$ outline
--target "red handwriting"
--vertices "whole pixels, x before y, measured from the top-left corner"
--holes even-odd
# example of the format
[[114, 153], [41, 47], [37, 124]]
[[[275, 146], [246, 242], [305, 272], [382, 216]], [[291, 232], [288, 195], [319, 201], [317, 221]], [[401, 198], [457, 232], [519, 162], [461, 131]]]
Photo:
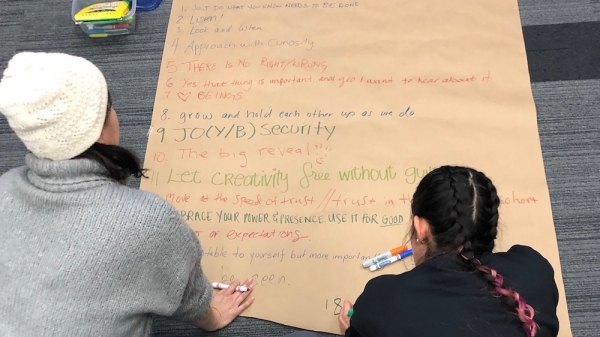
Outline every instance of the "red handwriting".
[[177, 195], [173, 193], [168, 193], [166, 196], [166, 200], [170, 202], [171, 203], [186, 203], [190, 201], [190, 195], [186, 194], [181, 195]]
[[198, 72], [213, 71], [217, 69], [217, 65], [216, 63], [208, 62], [201, 62], [198, 60], [191, 60], [193, 61], [183, 62], [181, 64], [188, 67], [187, 68], [183, 67], [189, 72]]
[[[154, 152], [153, 161], [161, 163], [167, 161], [173, 157], [179, 160], [194, 161], [199, 161], [205, 159], [215, 159], [233, 161], [242, 168], [248, 167], [249, 161], [255, 162], [261, 157], [303, 157], [313, 161], [318, 164], [322, 164], [328, 155], [334, 149], [330, 146], [323, 143], [312, 143], [308, 142], [302, 145], [283, 146], [261, 147], [239, 150], [223, 148], [211, 151], [189, 147], [185, 148], [177, 148], [170, 155], [163, 152]], [[182, 116], [186, 115], [183, 112]]]
[[[355, 207], [366, 208], [371, 205], [376, 206], [388, 206], [395, 207], [403, 205], [410, 205], [412, 201], [412, 193], [399, 193], [395, 195], [381, 196], [371, 195], [367, 193], [360, 195], [353, 195], [341, 193], [334, 189], [331, 189], [321, 196], [307, 194], [303, 195], [267, 195], [259, 194], [245, 195], [241, 194], [229, 195], [225, 193], [217, 193], [213, 195], [206, 194], [199, 196], [192, 196], [187, 202], [194, 204], [198, 203], [235, 205], [236, 207], [243, 208], [257, 206], [271, 206], [279, 208], [286, 206], [309, 208], [320, 211], [324, 211], [330, 208], [349, 207]], [[501, 205], [532, 205], [541, 202], [535, 195], [519, 195], [517, 191], [512, 191], [508, 196], [500, 195], [499, 197]], [[192, 215], [188, 216], [189, 220], [201, 220], [206, 221], [205, 215]], [[180, 202], [184, 202], [186, 195], [180, 196]], [[178, 195], [172, 195], [177, 200]]]
[[[255, 78], [224, 79], [220, 78], [206, 79], [201, 82], [194, 81], [192, 78], [184, 78], [181, 83], [181, 87], [185, 90], [177, 92], [175, 96], [184, 102], [199, 100], [232, 100], [236, 101], [244, 98], [244, 92], [248, 92], [256, 86], [278, 86], [315, 85], [327, 83], [335, 84], [339, 88], [343, 88], [351, 84], [358, 85], [387, 85], [395, 83], [393, 76], [372, 77], [362, 76], [358, 77], [354, 76], [347, 76], [331, 75], [315, 77], [311, 75], [306, 76], [297, 74], [291, 74], [287, 76]], [[166, 86], [169, 88], [173, 87], [173, 78], [168, 78]], [[184, 89], [196, 88], [201, 87], [205, 90], [197, 91], [187, 91]], [[168, 100], [171, 96], [171, 90], [163, 92]]]
[[317, 60], [305, 58], [299, 58], [281, 59], [271, 58], [266, 55], [258, 59], [249, 59], [245, 57], [237, 59], [224, 61], [220, 64], [212, 61], [202, 61], [195, 59], [187, 61], [179, 62], [172, 60], [167, 61], [166, 67], [168, 73], [185, 72], [189, 72], [193, 73], [200, 72], [210, 72], [219, 69], [231, 69], [236, 67], [249, 68], [254, 67], [285, 71], [293, 69], [301, 69], [309, 71], [317, 71], [321, 73], [327, 70], [329, 66], [327, 60]]
[[463, 75], [447, 76], [436, 76], [432, 77], [428, 76], [421, 76], [405, 77], [401, 79], [401, 83], [406, 84], [435, 85], [433, 84], [453, 84], [476, 83], [489, 83], [492, 78], [489, 71], [480, 77], [474, 74]]
[[[258, 67], [263, 69], [276, 70], [287, 72], [291, 70], [300, 70], [305, 72], [316, 71], [322, 74], [330, 68], [329, 61], [320, 59], [298, 58], [279, 59], [263, 56], [257, 59], [252, 59], [245, 57], [234, 60], [227, 60], [220, 63], [196, 59], [180, 62], [171, 60], [166, 63], [167, 74], [173, 74], [177, 72], [196, 73], [212, 72], [218, 69], [247, 68]], [[320, 83], [333, 82], [340, 88], [352, 83], [356, 84], [360, 83], [364, 85], [382, 85], [395, 83], [392, 75], [365, 75], [359, 76], [348, 74], [329, 74], [316, 77], [299, 74], [291, 74], [287, 76], [271, 78], [266, 77], [250, 79], [206, 79], [203, 87], [212, 88], [221, 88], [238, 85], [244, 86], [244, 91], [250, 90], [254, 84], [263, 85], [272, 85], [285, 86], [295, 84]], [[488, 69], [485, 73], [474, 73], [431, 76], [432, 75], [402, 76], [400, 82], [404, 84], [438, 85], [447, 84], [488, 83], [492, 80], [491, 73]], [[171, 82], [167, 81], [167, 87], [173, 86]]]
[[[243, 92], [219, 91], [211, 91], [213, 90], [206, 91], [201, 91], [194, 92], [190, 91], [185, 91], [177, 92], [176, 97], [180, 99], [181, 101], [186, 102], [192, 97], [190, 101], [194, 101], [198, 100], [202, 101], [207, 100], [241, 100], [243, 97]], [[170, 91], [166, 91], [165, 94], [166, 98], [170, 98]]]
[[270, 59], [267, 57], [262, 57], [260, 61], [260, 66], [265, 67], [269, 69], [279, 69], [283, 70], [295, 68], [309, 69], [313, 69], [320, 70], [321, 73], [328, 69], [328, 61], [318, 61], [310, 60], [305, 58], [299, 59], [294, 58], [292, 59]]
[[217, 81], [205, 80], [204, 84], [201, 86], [206, 87], [218, 88], [227, 86], [228, 82], [229, 81]]
[[189, 98], [191, 94], [191, 92], [185, 92], [187, 93], [182, 92], [178, 92], [177, 95], [178, 98], [183, 101], [186, 102]]
[[[280, 156], [282, 157], [290, 155], [304, 155], [311, 156], [311, 148], [310, 143], [306, 143], [306, 147], [289, 147], [283, 146], [271, 147], [267, 147], [259, 148], [258, 152], [260, 156]], [[313, 144], [314, 148], [319, 149], [323, 149], [328, 152], [333, 149], [327, 145], [323, 146], [323, 144]]]
[[534, 196], [517, 196], [514, 190], [512, 193], [508, 196], [499, 195], [500, 203], [503, 204], [507, 205], [511, 204], [516, 205], [535, 204], [539, 202], [539, 200]]
[[181, 153], [181, 155], [180, 159], [207, 159], [208, 153], [207, 151], [200, 151], [202, 150], [197, 151], [191, 148], [183, 148], [179, 149], [174, 150], [179, 153]]
[[183, 87], [186, 88], [193, 88], [197, 87], [197, 83], [194, 81], [189, 80], [191, 79], [185, 78], [184, 77], [184, 82]]
[[241, 242], [245, 240], [262, 239], [273, 239], [271, 238], [288, 239], [294, 243], [299, 241], [302, 239], [307, 239], [309, 236], [303, 236], [300, 230], [266, 230], [264, 229], [260, 231], [246, 231], [230, 230], [226, 235], [227, 239], [233, 241], [238, 240]]
[[236, 195], [235, 198], [229, 199], [223, 196], [219, 193], [213, 200], [225, 203], [229, 200], [231, 204], [241, 207], [244, 206], [256, 206], [264, 204], [268, 206], [285, 205], [296, 205], [305, 206], [312, 205], [316, 200], [312, 197], [306, 196], [297, 198], [284, 196], [282, 197], [264, 198], [259, 194], [255, 196], [250, 196]]

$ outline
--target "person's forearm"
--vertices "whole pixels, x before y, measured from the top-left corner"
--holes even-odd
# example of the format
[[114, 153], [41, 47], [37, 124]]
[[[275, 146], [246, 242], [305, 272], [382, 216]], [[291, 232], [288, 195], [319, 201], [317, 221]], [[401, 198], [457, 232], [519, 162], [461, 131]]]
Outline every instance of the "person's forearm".
[[214, 308], [210, 306], [207, 315], [203, 317], [200, 321], [196, 323], [197, 326], [202, 329], [206, 331], [214, 331], [219, 329], [219, 323], [221, 318], [221, 314]]

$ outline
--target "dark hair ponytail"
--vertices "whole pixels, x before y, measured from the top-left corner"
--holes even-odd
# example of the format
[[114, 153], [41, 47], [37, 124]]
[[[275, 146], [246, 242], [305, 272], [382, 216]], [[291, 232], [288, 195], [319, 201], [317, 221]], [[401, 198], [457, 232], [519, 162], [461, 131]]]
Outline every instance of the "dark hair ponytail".
[[[462, 260], [472, 268], [480, 272], [495, 290], [506, 298], [509, 305], [514, 307], [527, 335], [535, 337], [537, 330], [537, 325], [533, 319], [534, 311], [518, 293], [505, 287], [503, 283], [503, 277], [494, 270], [481, 264], [479, 258], [482, 254], [493, 250], [495, 241], [497, 235], [499, 199], [496, 189], [491, 180], [481, 172], [466, 167], [444, 166], [432, 171], [425, 176], [419, 184], [413, 197], [412, 208], [412, 214], [428, 221], [433, 239], [428, 245], [426, 253], [427, 257], [450, 253], [459, 255]], [[415, 235], [414, 226], [411, 231], [411, 235]]]
[[[112, 179], [119, 181], [125, 180], [132, 175], [137, 178], [146, 177], [145, 174], [146, 170], [141, 167], [139, 158], [128, 150], [122, 147], [114, 145], [107, 145], [98, 143], [94, 143], [91, 147], [75, 158], [76, 159], [87, 159], [95, 161], [104, 166]], [[108, 101], [105, 122], [105, 125], [108, 120], [108, 116], [112, 108], [112, 100], [109, 92], [108, 97]]]
[[139, 158], [125, 148], [118, 146], [95, 143], [87, 150], [77, 157], [79, 159], [89, 159], [98, 162], [104, 166], [112, 179], [119, 181], [124, 180], [132, 175], [137, 178], [146, 177], [145, 174], [146, 170], [141, 167]]

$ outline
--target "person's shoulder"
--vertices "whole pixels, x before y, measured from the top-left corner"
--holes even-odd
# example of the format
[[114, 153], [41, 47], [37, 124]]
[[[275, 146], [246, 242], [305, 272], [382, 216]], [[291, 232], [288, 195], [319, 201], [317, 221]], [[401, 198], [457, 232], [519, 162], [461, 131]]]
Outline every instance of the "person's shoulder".
[[387, 315], [382, 308], [391, 307], [396, 307], [396, 313], [404, 313], [404, 309], [398, 307], [399, 301], [405, 301], [409, 302], [416, 300], [414, 291], [415, 289], [411, 270], [400, 274], [387, 274], [374, 277], [367, 282], [362, 292], [356, 301], [355, 306], [359, 315], [361, 323], [371, 326]]
[[[549, 260], [545, 258], [542, 254], [530, 246], [520, 245], [514, 245], [504, 254], [508, 259], [509, 263], [504, 265], [505, 270], [500, 271], [506, 278], [507, 282], [511, 283], [517, 288], [523, 288], [519, 292], [524, 292], [532, 296], [530, 300], [541, 306], [545, 306], [548, 313], [555, 311], [559, 298], [558, 288], [555, 279], [555, 272], [553, 267]], [[545, 299], [544, 301], [539, 299]]]
[[[12, 169], [0, 175], [0, 195], [7, 195], [9, 200], [12, 199], [12, 195], [15, 191], [19, 189], [19, 185], [23, 184], [27, 178], [27, 169], [25, 166], [21, 166]], [[0, 200], [0, 204], [2, 204], [3, 200]]]
[[174, 207], [164, 198], [152, 192], [142, 190], [118, 184], [104, 185], [104, 187], [111, 190], [111, 193], [105, 193], [108, 197], [107, 203], [118, 203], [120, 209], [128, 209], [135, 212], [137, 214], [150, 214], [159, 215], [163, 214], [173, 215], [177, 213]]
[[148, 208], [155, 209], [162, 211], [168, 210], [170, 211], [174, 209], [170, 203], [164, 198], [158, 195], [153, 192], [143, 190], [122, 185], [119, 185], [117, 188], [121, 190], [123, 194], [126, 194], [130, 199], [130, 203], [131, 207], [135, 207], [144, 206], [144, 208]]
[[517, 244], [512, 246], [505, 254], [513, 259], [517, 260], [522, 264], [527, 266], [532, 269], [534, 269], [539, 272], [544, 271], [550, 274], [554, 275], [554, 270], [549, 260], [545, 258], [542, 254], [530, 246]]
[[405, 290], [411, 288], [407, 286], [412, 282], [414, 272], [409, 271], [399, 274], [387, 274], [378, 276], [371, 279], [367, 282], [364, 289], [364, 293], [375, 293], [386, 292], [392, 289], [396, 292]]
[[119, 218], [134, 230], [149, 233], [159, 234], [161, 232], [171, 232], [176, 231], [181, 232], [185, 235], [193, 233], [178, 211], [164, 198], [152, 192], [137, 189], [121, 185], [117, 186], [112, 185], [113, 197], [108, 200], [107, 209], [113, 209], [112, 216]]
[[368, 281], [365, 286], [365, 289], [377, 289], [390, 283], [395, 278], [401, 276], [399, 275], [386, 274], [384, 275], [376, 276]]
[[21, 177], [24, 177], [27, 167], [25, 166], [21, 166], [12, 169], [0, 175], [0, 184], [4, 184], [15, 180]]
[[543, 255], [533, 248], [531, 246], [516, 244], [511, 247], [507, 252], [507, 253], [515, 255], [517, 255], [522, 258], [532, 259], [543, 260], [547, 262], [547, 260]]

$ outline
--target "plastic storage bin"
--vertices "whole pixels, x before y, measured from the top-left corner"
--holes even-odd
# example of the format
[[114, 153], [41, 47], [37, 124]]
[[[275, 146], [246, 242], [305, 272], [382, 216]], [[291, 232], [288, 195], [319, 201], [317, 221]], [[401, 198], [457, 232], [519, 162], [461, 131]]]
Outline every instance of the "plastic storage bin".
[[112, 19], [93, 21], [77, 21], [75, 17], [77, 13], [88, 6], [100, 3], [111, 2], [106, 0], [73, 0], [72, 5], [72, 17], [75, 24], [79, 25], [88, 36], [92, 38], [98, 38], [131, 34], [135, 29], [135, 19], [137, 0], [131, 0], [128, 13], [120, 19]]
[[151, 11], [157, 8], [162, 2], [162, 0], [138, 0], [137, 3], [136, 7], [138, 12], [142, 12]]

